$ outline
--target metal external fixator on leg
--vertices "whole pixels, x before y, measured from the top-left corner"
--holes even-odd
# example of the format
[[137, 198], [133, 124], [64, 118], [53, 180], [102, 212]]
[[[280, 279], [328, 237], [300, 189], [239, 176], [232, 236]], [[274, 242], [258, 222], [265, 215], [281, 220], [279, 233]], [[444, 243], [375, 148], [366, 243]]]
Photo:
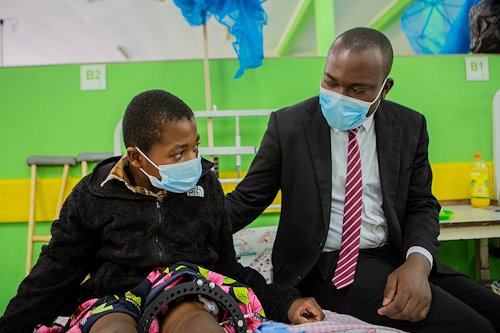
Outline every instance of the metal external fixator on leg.
[[202, 295], [208, 297], [214, 301], [225, 310], [229, 312], [232, 323], [233, 323], [237, 333], [245, 333], [247, 330], [246, 320], [238, 304], [234, 298], [225, 292], [218, 286], [209, 280], [197, 279], [192, 281], [181, 283], [160, 293], [150, 305], [146, 307], [143, 314], [138, 323], [138, 332], [142, 332], [147, 333], [153, 320], [161, 311], [165, 306], [186, 295]]

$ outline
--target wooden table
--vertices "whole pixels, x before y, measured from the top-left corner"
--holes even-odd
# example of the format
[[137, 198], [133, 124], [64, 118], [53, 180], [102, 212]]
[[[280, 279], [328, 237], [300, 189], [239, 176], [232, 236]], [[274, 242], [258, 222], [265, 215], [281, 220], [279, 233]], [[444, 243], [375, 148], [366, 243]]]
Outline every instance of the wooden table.
[[441, 241], [448, 240], [467, 240], [472, 239], [476, 240], [475, 249], [476, 263], [480, 263], [478, 270], [478, 278], [482, 280], [490, 280], [490, 274], [488, 254], [488, 238], [495, 238], [500, 237], [500, 206], [491, 206], [483, 208], [474, 208], [467, 204], [461, 204], [459, 205], [443, 205], [442, 209], [452, 210], [455, 213], [447, 220], [440, 221], [440, 236], [437, 238]]

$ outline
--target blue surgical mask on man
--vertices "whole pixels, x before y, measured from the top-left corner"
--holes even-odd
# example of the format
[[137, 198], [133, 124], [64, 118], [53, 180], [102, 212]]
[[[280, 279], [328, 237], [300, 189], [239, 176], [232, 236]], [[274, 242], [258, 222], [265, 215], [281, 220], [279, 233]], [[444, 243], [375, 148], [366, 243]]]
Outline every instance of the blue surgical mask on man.
[[153, 165], [158, 169], [161, 177], [161, 180], [154, 176], [150, 175], [141, 168], [140, 170], [148, 177], [152, 185], [157, 188], [166, 190], [175, 193], [185, 193], [192, 189], [197, 183], [202, 174], [201, 158], [199, 155], [194, 159], [184, 162], [165, 165], [157, 165], [143, 153], [138, 147], [135, 148]]
[[374, 101], [368, 102], [353, 98], [324, 88], [320, 86], [320, 93], [319, 95], [321, 110], [330, 127], [342, 130], [348, 130], [353, 129], [361, 125], [365, 120], [371, 105], [377, 101], [382, 91], [387, 79], [385, 79]]

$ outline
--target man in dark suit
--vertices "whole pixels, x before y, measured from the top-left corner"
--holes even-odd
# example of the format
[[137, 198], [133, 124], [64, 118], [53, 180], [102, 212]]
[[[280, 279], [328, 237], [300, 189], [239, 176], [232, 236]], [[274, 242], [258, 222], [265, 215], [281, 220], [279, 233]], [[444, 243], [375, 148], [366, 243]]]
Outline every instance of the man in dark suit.
[[226, 206], [235, 232], [250, 223], [271, 203], [278, 191], [282, 190], [282, 210], [272, 257], [274, 281], [289, 286], [297, 286], [304, 296], [314, 296], [323, 308], [352, 315], [371, 323], [390, 326], [413, 332], [500, 332], [500, 298], [477, 283], [437, 262], [439, 226], [438, 222], [439, 204], [431, 192], [432, 175], [428, 159], [428, 137], [425, 118], [421, 114], [385, 99], [394, 82], [388, 75], [392, 66], [393, 54], [389, 40], [381, 33], [367, 28], [355, 28], [340, 35], [331, 46], [320, 86], [320, 95], [271, 114], [268, 127], [256, 156], [244, 180], [226, 198]]

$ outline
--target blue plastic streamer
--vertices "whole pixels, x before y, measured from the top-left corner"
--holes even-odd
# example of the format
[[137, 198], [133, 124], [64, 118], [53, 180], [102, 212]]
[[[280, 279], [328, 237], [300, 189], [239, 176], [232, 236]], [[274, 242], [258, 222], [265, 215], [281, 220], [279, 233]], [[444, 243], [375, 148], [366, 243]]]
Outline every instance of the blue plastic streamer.
[[210, 17], [214, 16], [218, 22], [227, 27], [229, 31], [235, 38], [233, 45], [239, 61], [239, 68], [233, 78], [237, 78], [241, 77], [246, 69], [258, 67], [262, 65], [262, 61], [264, 57], [263, 48], [263, 25], [267, 24], [267, 15], [261, 4], [266, 0], [174, 0], [175, 5], [181, 9], [182, 14], [189, 24], [193, 26], [197, 26], [205, 24]]
[[416, 0], [406, 8], [401, 17], [401, 27], [407, 38], [412, 49], [418, 54], [447, 54], [470, 53], [470, 31], [468, 17], [468, 13], [471, 7], [480, 2], [482, 0]]

